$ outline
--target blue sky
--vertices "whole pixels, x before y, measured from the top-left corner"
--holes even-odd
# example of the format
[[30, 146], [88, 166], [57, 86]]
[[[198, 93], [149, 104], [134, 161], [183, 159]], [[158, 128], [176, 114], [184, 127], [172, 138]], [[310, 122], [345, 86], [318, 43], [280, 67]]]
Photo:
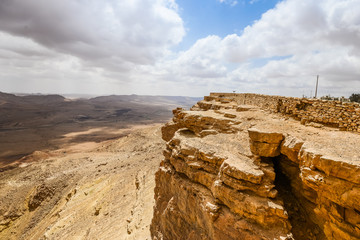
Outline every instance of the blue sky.
[[216, 35], [222, 37], [224, 37], [232, 33], [241, 34], [244, 28], [260, 18], [263, 13], [275, 6], [278, 1], [274, 0], [259, 0], [252, 3], [249, 1], [238, 1], [234, 6], [232, 0], [228, 3], [222, 3], [216, 0], [177, 0], [180, 9], [179, 13], [182, 18], [183, 19], [187, 34], [177, 48], [183, 50], [188, 48], [198, 40], [198, 39], [206, 37], [209, 35]]
[[315, 87], [316, 76], [320, 74], [319, 95], [348, 96], [354, 92], [360, 92], [360, 0], [278, 0], [105, 0], [101, 1], [85, 0], [29, 0], [0, 1], [0, 91], [31, 93], [77, 93], [101, 95], [122, 94], [204, 96], [212, 92], [249, 92], [265, 94], [291, 96], [310, 96]]

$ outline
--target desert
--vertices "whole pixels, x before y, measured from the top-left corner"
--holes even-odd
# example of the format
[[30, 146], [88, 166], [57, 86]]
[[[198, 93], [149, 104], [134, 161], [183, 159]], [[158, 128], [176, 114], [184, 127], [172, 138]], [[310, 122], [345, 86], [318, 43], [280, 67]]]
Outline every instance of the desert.
[[152, 216], [154, 179], [154, 174], [159, 164], [164, 144], [160, 136], [161, 123], [168, 121], [171, 115], [171, 109], [178, 105], [188, 107], [197, 101], [193, 98], [134, 96], [113, 96], [74, 100], [54, 95], [40, 96], [16, 96], [12, 94], [0, 93], [1, 128], [0, 203], [0, 227], [0, 239], [150, 239], [149, 227]]
[[[81, 120], [58, 122], [57, 135], [62, 124], [68, 126], [61, 138], [42, 138], [43, 142], [54, 142], [48, 149], [42, 145], [31, 153], [14, 160], [13, 154], [2, 165], [0, 178], [1, 222], [0, 236], [4, 239], [237, 239], [284, 239], [291, 240], [360, 239], [359, 223], [360, 153], [358, 146], [360, 139], [358, 122], [360, 105], [356, 103], [253, 94], [211, 93], [202, 100], [177, 98], [177, 103], [159, 104], [159, 98], [151, 104], [147, 96], [144, 108], [149, 107], [152, 111], [141, 113], [142, 109], [129, 103], [126, 112], [134, 112], [135, 117], [112, 114], [105, 119], [93, 117], [90, 110], [81, 113]], [[117, 104], [122, 97], [111, 96], [103, 106], [103, 111], [123, 113]], [[173, 104], [183, 105], [172, 110], [172, 119], [169, 118]], [[39, 132], [43, 136], [52, 136], [50, 127], [47, 135]], [[20, 124], [21, 128], [32, 125], [26, 123]], [[196, 101], [189, 109], [187, 104]]]

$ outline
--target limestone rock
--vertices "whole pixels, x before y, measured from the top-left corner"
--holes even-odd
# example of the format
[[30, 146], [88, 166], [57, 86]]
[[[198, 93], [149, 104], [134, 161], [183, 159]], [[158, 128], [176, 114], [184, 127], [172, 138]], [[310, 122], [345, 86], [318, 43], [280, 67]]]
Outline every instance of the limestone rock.
[[239, 156], [239, 159], [234, 156], [230, 156], [229, 158], [224, 161], [221, 167], [222, 174], [226, 174], [234, 178], [239, 179], [250, 182], [256, 184], [260, 184], [264, 175], [264, 172], [260, 170], [258, 166], [255, 165], [252, 161], [252, 160], [245, 156]]
[[298, 155], [301, 148], [304, 142], [296, 138], [291, 136], [287, 136], [281, 145], [281, 147], [280, 152], [288, 157], [291, 161], [299, 163], [298, 162]]
[[257, 155], [267, 157], [274, 157], [280, 155], [280, 144], [281, 142], [284, 138], [283, 134], [271, 132], [261, 131], [255, 128], [250, 128], [252, 129], [248, 129], [250, 140], [251, 146], [250, 144], [251, 150], [252, 152]]
[[179, 124], [175, 124], [174, 122], [168, 122], [161, 128], [162, 134], [162, 136], [163, 140], [167, 142], [168, 141], [172, 139], [176, 131], [180, 128]]
[[262, 131], [255, 128], [252, 128], [248, 129], [250, 139], [255, 142], [262, 142], [272, 144], [279, 144], [284, 138], [283, 134], [281, 133], [271, 132], [262, 130]]
[[239, 112], [248, 111], [252, 109], [254, 109], [254, 107], [253, 106], [245, 105], [239, 105], [238, 107], [237, 105], [236, 111]]
[[[294, 239], [300, 240], [331, 239], [360, 239], [360, 151], [358, 147], [360, 136], [353, 134], [319, 128], [310, 128], [287, 118], [282, 118], [259, 109], [265, 109], [280, 113], [301, 116], [302, 112], [313, 108], [320, 109], [315, 100], [288, 101], [278, 97], [252, 97], [233, 94], [216, 94], [201, 101], [190, 111], [175, 109], [173, 121], [163, 127], [163, 137], [167, 142], [163, 161], [156, 176], [154, 217], [151, 226], [152, 239]], [[318, 117], [306, 116], [307, 122], [324, 122]], [[262, 98], [270, 100], [258, 102]]]
[[[165, 158], [156, 176], [157, 187], [155, 189], [156, 204], [151, 229], [153, 239], [235, 239], [242, 236], [247, 239], [274, 239], [282, 237], [290, 240], [290, 223], [280, 200], [275, 200], [277, 192], [274, 188], [275, 175], [273, 165], [262, 161], [251, 153], [247, 132], [240, 132], [237, 127], [240, 123], [236, 115], [230, 119], [224, 117], [221, 111], [217, 113], [212, 110], [204, 111], [182, 111], [174, 111], [174, 122], [169, 123], [163, 127], [163, 138], [167, 140], [167, 147], [164, 153]], [[230, 224], [236, 227], [229, 231]]]

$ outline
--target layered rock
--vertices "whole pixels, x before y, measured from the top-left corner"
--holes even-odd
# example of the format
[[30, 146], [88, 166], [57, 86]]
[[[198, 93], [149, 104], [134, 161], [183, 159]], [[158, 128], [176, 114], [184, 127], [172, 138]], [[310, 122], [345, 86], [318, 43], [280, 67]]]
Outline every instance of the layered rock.
[[[259, 94], [252, 94], [244, 93], [246, 94], [228, 93], [211, 93], [210, 96], [205, 98], [206, 101], [211, 101], [215, 100], [220, 103], [224, 101], [229, 102], [234, 101], [238, 104], [246, 104], [256, 106], [269, 111], [277, 113], [285, 114], [301, 121], [302, 124], [308, 124], [320, 127], [320, 126], [325, 125], [341, 128], [342, 130], [360, 132], [360, 104], [355, 102], [349, 102], [313, 99], [276, 96], [263, 95]], [[198, 105], [204, 105], [205, 103], [202, 103]], [[207, 102], [208, 108], [210, 108]]]
[[[255, 107], [240, 105], [230, 99], [217, 99], [213, 97], [206, 97], [189, 111], [175, 109], [173, 121], [164, 126], [162, 130], [163, 138], [167, 142], [163, 160], [156, 176], [155, 200], [154, 215], [151, 226], [152, 239], [294, 239], [356, 239], [360, 239], [360, 162], [360, 152], [354, 143], [360, 143], [360, 135], [302, 126], [298, 123], [285, 120], [265, 112]], [[346, 144], [339, 148], [339, 141]]]
[[189, 111], [175, 110], [173, 122], [163, 127], [163, 137], [167, 141], [167, 148], [164, 152], [165, 159], [156, 175], [157, 186], [155, 190], [156, 207], [152, 227], [153, 239], [235, 239], [241, 237], [245, 239], [271, 239], [290, 236], [290, 225], [287, 214], [282, 205], [282, 201], [276, 198], [276, 191], [274, 185], [275, 176], [272, 163], [263, 161], [251, 153], [246, 128], [238, 117], [236, 109], [228, 108], [226, 112], [216, 111], [222, 108], [215, 107], [216, 110], [200, 111]]

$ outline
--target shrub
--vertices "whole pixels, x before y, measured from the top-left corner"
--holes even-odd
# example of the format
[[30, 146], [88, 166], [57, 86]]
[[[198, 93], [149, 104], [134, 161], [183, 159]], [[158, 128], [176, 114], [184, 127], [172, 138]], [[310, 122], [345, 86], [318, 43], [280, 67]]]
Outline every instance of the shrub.
[[356, 94], [354, 92], [349, 98], [351, 102], [356, 102], [360, 103], [360, 94]]

